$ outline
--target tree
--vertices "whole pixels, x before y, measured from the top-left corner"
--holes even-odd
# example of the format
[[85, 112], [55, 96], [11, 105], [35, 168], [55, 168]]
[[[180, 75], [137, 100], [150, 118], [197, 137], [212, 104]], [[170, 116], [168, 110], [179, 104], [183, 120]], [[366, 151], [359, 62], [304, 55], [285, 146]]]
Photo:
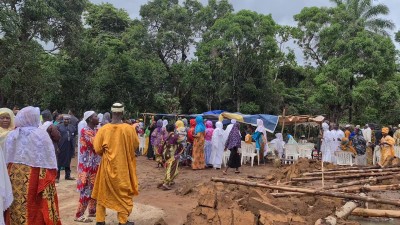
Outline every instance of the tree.
[[[298, 21], [299, 37], [299, 45], [304, 49], [304, 53], [307, 59], [313, 59], [317, 66], [318, 72], [314, 79], [316, 86], [315, 94], [309, 98], [313, 101], [312, 102], [322, 104], [326, 106], [326, 110], [333, 121], [337, 121], [342, 117], [344, 112], [349, 112], [349, 122], [353, 121], [353, 109], [363, 110], [369, 105], [354, 105], [354, 95], [353, 90], [366, 79], [374, 79], [382, 83], [388, 81], [394, 74], [396, 67], [396, 53], [395, 48], [390, 38], [380, 35], [386, 26], [381, 26], [381, 30], [376, 29], [372, 33], [370, 24], [377, 24], [371, 21], [380, 21], [376, 16], [379, 9], [385, 8], [382, 5], [376, 8], [366, 3], [368, 1], [347, 1], [352, 7], [338, 1], [338, 6], [330, 8], [304, 8], [301, 13], [295, 16], [295, 20]], [[370, 101], [371, 104], [379, 105], [379, 102], [374, 102]], [[364, 89], [356, 89], [359, 91]]]
[[[235, 14], [230, 14], [216, 21], [209, 31], [205, 33], [196, 53], [199, 59], [209, 65], [211, 70], [211, 80], [215, 83], [219, 85], [219, 89], [224, 97], [225, 105], [230, 105], [233, 110], [240, 111], [242, 108], [242, 104], [247, 102], [247, 99], [252, 99], [263, 96], [268, 92], [267, 86], [268, 82], [271, 77], [269, 73], [273, 66], [273, 61], [279, 54], [277, 43], [274, 37], [277, 27], [271, 16], [267, 16], [246, 10], [243, 10]], [[261, 111], [265, 110], [259, 102], [255, 105], [254, 101], [245, 107]], [[225, 82], [218, 82], [220, 80]]]

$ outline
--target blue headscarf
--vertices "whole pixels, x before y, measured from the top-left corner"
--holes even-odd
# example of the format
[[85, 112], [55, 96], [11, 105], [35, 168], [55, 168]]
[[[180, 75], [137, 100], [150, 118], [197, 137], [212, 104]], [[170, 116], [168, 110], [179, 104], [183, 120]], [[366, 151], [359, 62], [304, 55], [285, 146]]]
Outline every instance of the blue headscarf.
[[196, 121], [195, 134], [203, 132], [205, 132], [206, 127], [205, 127], [204, 123], [203, 118], [202, 116], [197, 116], [196, 119]]

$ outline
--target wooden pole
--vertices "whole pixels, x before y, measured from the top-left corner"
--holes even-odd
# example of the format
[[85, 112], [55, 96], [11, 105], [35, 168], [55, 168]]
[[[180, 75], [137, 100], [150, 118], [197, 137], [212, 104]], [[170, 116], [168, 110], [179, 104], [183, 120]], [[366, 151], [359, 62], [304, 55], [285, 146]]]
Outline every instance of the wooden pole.
[[[363, 177], [378, 176], [393, 175], [397, 173], [395, 172], [386, 172], [376, 173], [372, 172], [370, 173], [363, 173], [346, 175], [334, 176], [326, 176], [325, 175], [324, 180], [334, 180], [343, 179], [358, 178]], [[301, 177], [299, 178], [291, 178], [291, 181], [310, 181], [319, 180], [322, 178], [320, 177]]]
[[387, 175], [389, 176], [375, 177], [371, 177], [368, 179], [353, 181], [345, 183], [333, 185], [328, 187], [323, 188], [326, 189], [337, 189], [339, 188], [351, 186], [361, 184], [371, 183], [375, 183], [382, 180], [387, 180], [395, 178], [400, 178], [400, 175]]
[[283, 136], [283, 133], [285, 125], [285, 117], [286, 107], [284, 107], [283, 110], [282, 116], [283, 120], [281, 132]]
[[[383, 167], [377, 165], [377, 166], [364, 167], [358, 166], [354, 166], [340, 167], [333, 169], [328, 169], [324, 171], [339, 171], [350, 170], [354, 170], [365, 169], [363, 170], [370, 169], [379, 169]], [[311, 172], [321, 172], [321, 170], [314, 170]]]
[[370, 209], [361, 208], [357, 208], [352, 211], [351, 215], [363, 217], [381, 217], [396, 218], [400, 218], [400, 211], [398, 210], [388, 210]]
[[215, 182], [219, 182], [226, 183], [241, 185], [253, 187], [260, 187], [269, 189], [285, 191], [294, 192], [304, 193], [308, 194], [326, 196], [355, 200], [385, 204], [391, 205], [400, 206], [400, 201], [385, 199], [379, 199], [371, 197], [367, 197], [334, 192], [330, 191], [317, 190], [302, 188], [297, 188], [281, 186], [263, 184], [259, 183], [242, 180], [234, 179], [219, 178], [213, 177], [211, 180]]
[[400, 167], [396, 167], [398, 168], [393, 168], [375, 169], [368, 169], [350, 170], [330, 171], [324, 171], [323, 173], [321, 168], [321, 172], [315, 172], [307, 173], [303, 173], [302, 176], [313, 176], [322, 175], [322, 173], [327, 174], [335, 174], [352, 173], [361, 173], [378, 172], [386, 172], [390, 171], [391, 172], [400, 171]]
[[335, 189], [335, 191], [346, 192], [346, 193], [361, 192], [369, 192], [376, 191], [395, 190], [400, 190], [400, 184], [396, 184], [392, 185], [386, 185], [368, 186], [360, 186], [343, 188], [339, 189]]

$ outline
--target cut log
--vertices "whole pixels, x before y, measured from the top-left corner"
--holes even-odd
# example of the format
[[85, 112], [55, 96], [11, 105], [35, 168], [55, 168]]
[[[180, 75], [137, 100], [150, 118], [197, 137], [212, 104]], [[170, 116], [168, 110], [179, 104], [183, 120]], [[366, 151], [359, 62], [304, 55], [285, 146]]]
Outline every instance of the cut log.
[[345, 193], [362, 192], [370, 192], [375, 191], [394, 190], [400, 190], [400, 184], [396, 184], [392, 185], [386, 185], [368, 186], [360, 186], [343, 188], [339, 189], [335, 189], [334, 191], [347, 192]]
[[[332, 176], [325, 176], [324, 179], [327, 180], [350, 179], [352, 178], [369, 177], [374, 176], [378, 176], [393, 175], [398, 173], [396, 172], [387, 172], [375, 173], [371, 172], [373, 173], [368, 173], [352, 174], [348, 175]], [[298, 178], [291, 178], [292, 181], [300, 181], [304, 182], [305, 181], [310, 181], [321, 180], [321, 177], [300, 177]]]
[[363, 217], [379, 217], [396, 218], [400, 218], [400, 211], [398, 210], [386, 210], [372, 209], [356, 208], [351, 214], [351, 215]]
[[395, 178], [400, 178], [400, 175], [387, 175], [389, 176], [375, 177], [371, 177], [367, 179], [354, 181], [349, 182], [340, 184], [332, 185], [333, 186], [328, 186], [324, 188], [325, 190], [330, 189], [336, 189], [340, 188], [345, 187], [362, 184], [373, 183], [375, 183], [379, 181], [392, 179]]
[[297, 188], [281, 186], [263, 184], [259, 183], [242, 180], [235, 179], [219, 178], [213, 177], [211, 180], [215, 182], [219, 182], [226, 183], [235, 184], [253, 187], [260, 187], [275, 190], [304, 193], [308, 194], [334, 197], [339, 198], [343, 198], [353, 200], [357, 200], [367, 202], [371, 202], [384, 204], [400, 206], [400, 201], [391, 200], [387, 199], [381, 199], [370, 197], [364, 197], [356, 195], [351, 195], [347, 194], [328, 191], [310, 189], [302, 188]]
[[[353, 210], [357, 208], [360, 204], [359, 202], [349, 201], [339, 209], [336, 211], [334, 215], [331, 215], [325, 218], [318, 219], [315, 224], [316, 225], [336, 225], [337, 223], [337, 219], [343, 218], [345, 219], [351, 214]], [[359, 195], [365, 197], [366, 195], [362, 193], [362, 194]]]
[[302, 176], [321, 176], [323, 172], [324, 175], [340, 174], [349, 173], [362, 173], [381, 172], [396, 172], [400, 171], [400, 168], [398, 167], [394, 168], [376, 169], [367, 169], [349, 170], [331, 171], [318, 172], [304, 173], [303, 172]]
[[263, 176], [256, 176], [251, 175], [247, 176], [248, 178], [253, 179], [265, 179], [265, 177]]

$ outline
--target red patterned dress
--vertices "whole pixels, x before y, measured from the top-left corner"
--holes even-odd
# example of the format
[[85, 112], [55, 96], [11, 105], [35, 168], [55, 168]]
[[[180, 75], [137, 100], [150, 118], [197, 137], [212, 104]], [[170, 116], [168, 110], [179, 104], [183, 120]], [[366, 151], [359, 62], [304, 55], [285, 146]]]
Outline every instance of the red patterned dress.
[[94, 216], [96, 213], [96, 200], [91, 198], [91, 196], [96, 176], [101, 159], [101, 157], [95, 153], [93, 146], [93, 142], [97, 131], [90, 128], [91, 127], [86, 126], [81, 130], [80, 143], [80, 149], [78, 153], [79, 154], [77, 189], [80, 193], [79, 206], [76, 214], [76, 218], [79, 218], [83, 216], [85, 212], [87, 207], [89, 206], [89, 216]]

